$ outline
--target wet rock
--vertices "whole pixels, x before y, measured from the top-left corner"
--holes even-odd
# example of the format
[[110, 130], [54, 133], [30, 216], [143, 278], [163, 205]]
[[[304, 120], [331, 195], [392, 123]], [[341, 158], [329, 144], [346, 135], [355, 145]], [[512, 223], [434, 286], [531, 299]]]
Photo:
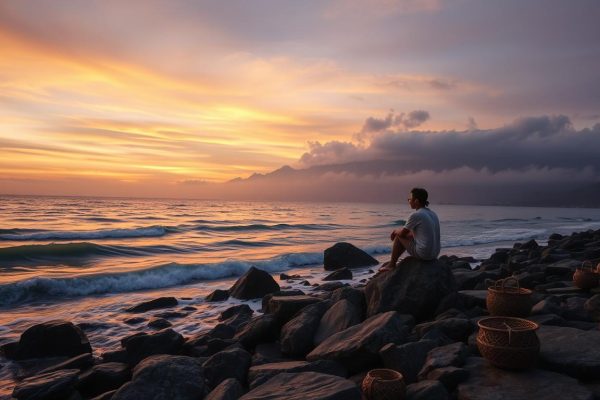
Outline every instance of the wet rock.
[[325, 281], [346, 280], [352, 280], [353, 276], [352, 271], [348, 268], [343, 268], [336, 270], [322, 279]]
[[31, 358], [38, 358], [64, 356], [73, 357], [85, 353], [91, 353], [92, 351], [89, 341], [83, 331], [70, 322], [62, 320], [54, 320], [47, 322], [35, 325], [25, 330], [21, 336], [19, 341], [14, 350], [13, 358], [20, 360]]
[[339, 362], [348, 368], [351, 373], [366, 369], [370, 366], [377, 363], [379, 359], [379, 350], [388, 343], [395, 343], [400, 344], [404, 342], [409, 333], [409, 329], [397, 312], [389, 311], [372, 317], [357, 325], [351, 327], [328, 338], [305, 357], [309, 361], [315, 361], [321, 359], [329, 359]]
[[334, 361], [326, 360], [319, 360], [314, 362], [298, 361], [291, 361], [265, 364], [251, 367], [248, 373], [248, 379], [250, 388], [252, 389], [264, 383], [279, 373], [315, 372], [343, 377], [347, 376], [348, 372], [342, 365]]
[[49, 367], [39, 372], [39, 374], [47, 373], [65, 369], [77, 369], [82, 370], [86, 369], [90, 367], [94, 364], [94, 359], [91, 353], [85, 353], [78, 356], [76, 356], [58, 364]]
[[145, 312], [151, 310], [164, 308], [173, 307], [178, 305], [178, 301], [173, 297], [161, 297], [156, 299], [144, 302], [141, 303], [126, 309], [125, 310], [126, 312], [137, 313]]
[[146, 321], [146, 318], [142, 317], [131, 317], [133, 318], [128, 318], [124, 320], [124, 324], [125, 323], [129, 325], [134, 325], [142, 323]]
[[293, 296], [273, 296], [268, 302], [264, 313], [272, 314], [283, 324], [287, 322], [295, 316], [295, 314], [307, 306], [321, 301], [322, 300], [314, 296], [300, 295]]
[[540, 355], [540, 361], [547, 368], [559, 372], [567, 374], [580, 379], [597, 379], [600, 374], [600, 331], [586, 331], [568, 327], [546, 326], [541, 326], [537, 332], [541, 344]]
[[365, 293], [367, 304], [367, 315], [371, 316], [386, 311], [394, 310], [400, 313], [413, 315], [417, 321], [422, 321], [432, 319], [441, 300], [450, 293], [455, 292], [456, 286], [451, 270], [444, 264], [436, 260], [432, 261], [422, 261], [410, 256], [399, 262], [399, 266], [391, 271], [383, 273], [373, 278], [366, 286]]
[[193, 358], [184, 356], [156, 355], [145, 359], [137, 365], [133, 372], [132, 381], [125, 384], [114, 394], [112, 400], [169, 400], [173, 399], [182, 400], [197, 400], [203, 398], [206, 392], [204, 380], [203, 369], [199, 361]]
[[241, 276], [229, 290], [230, 296], [239, 299], [245, 300], [261, 298], [267, 294], [281, 290], [278, 284], [268, 272], [252, 267], [242, 276]]
[[504, 399], [519, 400], [562, 400], [566, 397], [573, 400], [593, 400], [592, 393], [573, 378], [553, 372], [537, 369], [516, 372], [508, 371], [493, 367], [484, 359], [477, 357], [470, 357], [464, 366], [469, 372], [469, 379], [457, 386], [457, 400], [500, 400]]
[[590, 322], [591, 318], [586, 309], [585, 305], [588, 299], [586, 298], [576, 296], [567, 298], [562, 305], [563, 311], [562, 316], [567, 319], [579, 321], [583, 321]]
[[297, 290], [281, 290], [271, 293], [267, 294], [262, 298], [261, 307], [263, 311], [267, 309], [269, 301], [274, 297], [295, 296], [302, 296], [306, 294], [301, 290], [295, 289]]
[[155, 318], [172, 319], [177, 319], [186, 317], [189, 315], [186, 313], [181, 312], [177, 311], [168, 311], [164, 312], [158, 313], [154, 315]]
[[167, 329], [153, 334], [148, 334], [144, 333], [123, 339], [122, 344], [127, 352], [131, 365], [135, 365], [146, 357], [159, 354], [178, 354], [182, 347], [184, 342], [183, 336], [171, 329]]
[[128, 365], [123, 363], [104, 363], [96, 365], [90, 369], [79, 375], [79, 382], [77, 386], [80, 393], [86, 397], [93, 397], [109, 391], [117, 389], [127, 382], [131, 376], [131, 372]]
[[354, 268], [371, 266], [379, 263], [378, 261], [362, 250], [349, 243], [344, 242], [340, 242], [329, 248], [324, 251], [324, 266], [325, 270], [331, 271], [343, 268]]
[[148, 322], [147, 326], [154, 329], [163, 329], [171, 327], [172, 325], [170, 322], [163, 318], [153, 318]]
[[447, 391], [441, 382], [434, 380], [423, 380], [423, 381], [416, 383], [411, 384], [407, 386], [406, 400], [446, 400], [450, 398]]
[[337, 302], [325, 312], [321, 319], [314, 337], [314, 344], [318, 345], [331, 336], [361, 322], [361, 310], [357, 308], [354, 304], [347, 300], [344, 299]]
[[417, 376], [424, 364], [430, 350], [436, 347], [437, 343], [431, 340], [423, 340], [416, 342], [412, 342], [400, 345], [396, 345], [392, 343], [385, 345], [379, 352], [382, 360], [385, 367], [398, 371], [403, 375], [407, 384], [413, 383], [417, 381]]
[[333, 282], [329, 282], [321, 284], [316, 286], [316, 290], [331, 292], [346, 286], [348, 286], [348, 284], [337, 281], [331, 281]]
[[228, 290], [216, 289], [208, 295], [205, 299], [206, 301], [211, 302], [217, 302], [224, 301], [228, 299], [229, 299], [229, 292]]
[[216, 387], [206, 396], [204, 400], [237, 400], [243, 395], [244, 391], [242, 386], [238, 380], [234, 378], [229, 378], [222, 382]]
[[252, 364], [253, 366], [265, 364], [281, 362], [290, 361], [290, 359], [283, 354], [280, 349], [280, 344], [276, 342], [271, 343], [267, 343], [259, 344], [255, 347], [254, 352], [252, 356]]
[[251, 356], [247, 351], [240, 349], [223, 350], [215, 354], [203, 363], [204, 373], [208, 383], [209, 387], [214, 388], [228, 378], [234, 378], [241, 382], [245, 382], [251, 362]]
[[258, 344], [271, 342], [275, 341], [279, 337], [281, 325], [280, 323], [274, 315], [267, 314], [256, 317], [242, 327], [240, 331], [234, 336], [245, 348], [250, 349], [254, 348]]
[[274, 400], [361, 400], [361, 393], [357, 386], [351, 381], [343, 378], [331, 375], [314, 372], [301, 372], [299, 373], [281, 373], [272, 378], [265, 383], [255, 388], [241, 397], [240, 400], [263, 400], [265, 399]]
[[281, 348], [282, 353], [297, 357], [303, 357], [311, 351], [314, 347], [313, 338], [319, 326], [321, 318], [329, 306], [329, 302], [323, 301], [308, 306], [303, 309], [292, 319], [282, 327], [280, 336]]
[[361, 319], [363, 319], [366, 311], [366, 302], [365, 298], [364, 289], [360, 289], [350, 286], [344, 286], [344, 287], [337, 289], [332, 292], [330, 299], [333, 305], [340, 300], [345, 299], [349, 301], [361, 310]]
[[67, 369], [43, 374], [27, 378], [17, 384], [13, 391], [12, 396], [19, 400], [36, 400], [67, 399], [75, 392], [75, 384], [77, 383], [79, 370], [75, 369]]
[[530, 314], [534, 315], [553, 314], [561, 315], [563, 311], [561, 305], [562, 302], [560, 298], [556, 296], [549, 296], [534, 305]]
[[419, 373], [419, 380], [426, 379], [428, 374], [434, 369], [452, 366], [457, 367], [462, 367], [470, 352], [468, 346], [461, 342], [458, 342], [432, 349], [428, 354], [427, 358], [423, 367]]
[[120, 350], [112, 351], [108, 351], [101, 354], [101, 357], [102, 361], [106, 363], [111, 362], [116, 362], [127, 363], [129, 362], [129, 358], [126, 350], [122, 349]]
[[254, 312], [247, 304], [238, 305], [230, 307], [221, 313], [219, 317], [219, 321], [222, 321], [223, 324], [230, 326], [236, 330], [238, 330], [250, 321]]
[[497, 272], [493, 272], [482, 270], [472, 270], [456, 270], [452, 271], [454, 278], [455, 278], [457, 290], [474, 290], [478, 283], [479, 283], [487, 279], [491, 279], [494, 280], [499, 278], [500, 274]]

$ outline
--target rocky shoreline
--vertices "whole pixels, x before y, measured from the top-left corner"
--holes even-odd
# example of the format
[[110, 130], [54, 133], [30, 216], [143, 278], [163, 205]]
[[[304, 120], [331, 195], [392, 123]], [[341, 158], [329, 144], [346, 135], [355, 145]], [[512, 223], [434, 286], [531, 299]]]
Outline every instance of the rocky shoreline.
[[[170, 320], [183, 318], [177, 298], [163, 297], [123, 310], [136, 318], [151, 311], [162, 310], [148, 324], [155, 329], [121, 338], [121, 347], [94, 357], [84, 330], [68, 321], [51, 321], [28, 328], [17, 341], [1, 345], [2, 354], [20, 365], [13, 399], [93, 399], [97, 400], [150, 399], [361, 399], [360, 384], [368, 371], [374, 368], [391, 368], [403, 374], [407, 386], [406, 399], [600, 399], [600, 288], [582, 290], [573, 285], [573, 272], [587, 259], [595, 266], [600, 260], [600, 230], [575, 233], [569, 236], [551, 235], [545, 247], [533, 240], [498, 250], [472, 270], [473, 259], [445, 255], [430, 263], [406, 257], [393, 272], [373, 273], [368, 280], [351, 285], [343, 281], [352, 279], [352, 268], [377, 265], [377, 261], [349, 244], [338, 244], [325, 251], [325, 269], [332, 272], [316, 288], [308, 284], [305, 290], [285, 290], [267, 273], [253, 267], [228, 290], [213, 291], [205, 300], [217, 303], [231, 297], [239, 299], [262, 299], [262, 312], [256, 313], [245, 303], [223, 311], [215, 328], [184, 338]], [[478, 320], [488, 315], [486, 308], [487, 288], [495, 281], [512, 275], [521, 287], [533, 290], [534, 306], [528, 319], [539, 324], [540, 353], [535, 368], [522, 371], [501, 370], [480, 356], [475, 342]], [[302, 282], [306, 277], [281, 275], [281, 281]]]

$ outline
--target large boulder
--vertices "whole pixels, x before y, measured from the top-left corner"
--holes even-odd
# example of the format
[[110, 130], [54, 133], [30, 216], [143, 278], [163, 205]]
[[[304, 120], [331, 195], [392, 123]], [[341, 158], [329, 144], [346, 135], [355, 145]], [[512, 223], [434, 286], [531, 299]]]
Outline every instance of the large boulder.
[[465, 369], [469, 370], [469, 379], [457, 387], [457, 400], [502, 400], [506, 399], [517, 400], [562, 400], [566, 398], [573, 400], [593, 400], [593, 394], [576, 380], [570, 377], [553, 372], [538, 369], [516, 372], [503, 370], [494, 367], [485, 360], [478, 357], [470, 357], [465, 365]]
[[250, 321], [254, 312], [247, 304], [239, 304], [241, 305], [232, 306], [223, 311], [219, 316], [219, 320], [225, 325], [227, 325], [237, 330], [238, 329]]
[[281, 373], [272, 378], [265, 383], [255, 388], [240, 398], [240, 400], [263, 400], [265, 399], [274, 400], [361, 400], [361, 393], [356, 384], [349, 380], [337, 376], [313, 372], [301, 372], [299, 373]]
[[456, 284], [451, 270], [446, 264], [437, 260], [429, 261], [419, 260], [413, 257], [407, 257], [394, 269], [375, 276], [366, 286], [365, 293], [367, 304], [367, 315], [372, 316], [379, 313], [394, 310], [402, 314], [412, 314], [417, 321], [432, 319], [441, 300], [446, 296], [456, 291]]
[[237, 400], [243, 395], [244, 391], [242, 386], [240, 382], [234, 378], [228, 378], [222, 382], [216, 387], [206, 396], [204, 400]]
[[349, 300], [343, 299], [334, 304], [331, 308], [325, 312], [321, 319], [317, 330], [314, 336], [314, 341], [315, 345], [320, 344], [330, 336], [362, 322], [362, 311]]
[[380, 350], [380, 355], [385, 367], [398, 371], [403, 375], [407, 385], [417, 381], [418, 374], [425, 362], [429, 351], [436, 347], [437, 342], [430, 340], [422, 340], [417, 342], [412, 342], [400, 345], [389, 343]]
[[597, 379], [600, 375], [600, 331], [596, 330], [586, 331], [574, 328], [553, 326], [541, 326], [537, 332], [541, 344], [540, 353], [540, 361], [546, 367], [555, 371], [567, 374], [580, 379]]
[[251, 367], [248, 373], [248, 377], [249, 385], [251, 389], [264, 383], [279, 373], [316, 372], [343, 377], [347, 377], [347, 370], [340, 364], [334, 361], [328, 360], [319, 360], [314, 362], [298, 361], [290, 361], [264, 364]]
[[149, 301], [143, 302], [129, 308], [125, 309], [125, 311], [134, 313], [138, 313], [145, 312], [150, 310], [166, 308], [171, 307], [178, 305], [177, 299], [173, 297], [159, 297], [161, 298], [154, 299]]
[[446, 400], [450, 398], [447, 391], [441, 382], [434, 380], [423, 380], [419, 382], [411, 384], [407, 386], [406, 397], [407, 400]]
[[313, 296], [303, 295], [294, 295], [292, 296], [274, 296], [269, 299], [265, 309], [265, 313], [274, 315], [282, 324], [287, 322], [294, 317], [295, 314], [307, 306], [321, 301], [321, 299]]
[[409, 327], [398, 313], [394, 311], [390, 311], [372, 317], [359, 324], [331, 336], [305, 357], [309, 361], [315, 361], [321, 359], [327, 359], [337, 361], [347, 367], [351, 373], [364, 370], [379, 361], [379, 350], [388, 343], [404, 343], [410, 331]]
[[303, 357], [314, 348], [313, 338], [318, 328], [323, 315], [329, 307], [329, 302], [325, 301], [309, 305], [304, 308], [292, 319], [285, 324], [282, 328], [280, 334], [281, 352], [294, 357]]
[[377, 265], [379, 262], [368, 254], [362, 250], [349, 243], [344, 242], [340, 242], [329, 248], [324, 251], [324, 266], [325, 270], [335, 270], [343, 268], [356, 268]]
[[74, 392], [76, 382], [77, 384], [79, 370], [75, 369], [69, 369], [46, 373], [27, 378], [17, 384], [13, 390], [12, 397], [21, 400], [68, 399]]
[[240, 329], [236, 334], [234, 338], [240, 342], [245, 348], [250, 349], [261, 343], [268, 343], [277, 340], [280, 334], [281, 324], [275, 316], [271, 314], [264, 314], [254, 318]]
[[171, 329], [166, 329], [153, 334], [140, 333], [126, 338], [122, 340], [122, 344], [127, 352], [131, 365], [135, 365], [143, 359], [152, 355], [163, 354], [169, 354], [174, 355], [179, 353], [184, 343], [184, 339], [182, 335]]
[[468, 346], [461, 342], [457, 342], [451, 344], [435, 348], [429, 351], [425, 362], [418, 376], [420, 380], [423, 379], [427, 379], [428, 374], [435, 369], [453, 366], [454, 367], [462, 367], [467, 359], [470, 353]]
[[106, 392], [117, 389], [127, 382], [131, 376], [131, 372], [129, 366], [123, 363], [111, 362], [96, 365], [79, 375], [79, 382], [77, 386], [80, 393], [87, 398], [99, 395]]
[[475, 328], [474, 324], [469, 319], [461, 318], [447, 318], [439, 320], [420, 324], [415, 327], [416, 333], [421, 337], [431, 330], [433, 329], [437, 329], [452, 340], [466, 342], [468, 338]]
[[113, 395], [112, 400], [137, 400], [141, 399], [148, 400], [198, 400], [203, 398], [206, 393], [203, 371], [200, 360], [191, 357], [181, 356], [157, 355], [148, 358], [139, 363], [134, 370], [132, 381], [125, 384]]
[[23, 332], [12, 356], [18, 360], [33, 358], [58, 357], [62, 356], [73, 357], [85, 353], [91, 353], [92, 351], [89, 341], [85, 334], [81, 329], [70, 322], [62, 320], [54, 320], [32, 326]]
[[241, 382], [245, 382], [251, 362], [251, 355], [243, 349], [235, 348], [216, 353], [203, 363], [204, 373], [208, 383], [212, 389], [228, 378], [234, 378]]
[[278, 284], [268, 272], [252, 267], [242, 276], [241, 276], [229, 290], [230, 296], [239, 299], [246, 300], [258, 298], [261, 298], [269, 293], [275, 292], [281, 290]]

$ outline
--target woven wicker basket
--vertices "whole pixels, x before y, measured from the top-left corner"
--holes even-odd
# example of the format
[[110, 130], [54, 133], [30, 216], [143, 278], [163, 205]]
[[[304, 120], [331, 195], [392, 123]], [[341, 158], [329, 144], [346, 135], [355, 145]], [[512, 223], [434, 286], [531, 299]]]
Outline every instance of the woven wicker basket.
[[590, 261], [584, 261], [581, 267], [577, 268], [573, 276], [573, 281], [575, 285], [580, 288], [585, 290], [593, 288], [599, 285], [600, 281], [600, 274], [597, 273], [598, 269], [594, 270], [593, 265]]
[[[511, 277], [498, 280], [488, 290], [486, 301], [486, 306], [491, 316], [527, 317], [530, 314], [533, 304], [531, 296], [533, 291], [524, 288], [520, 288], [518, 279]], [[505, 285], [511, 281], [516, 282], [516, 287]]]
[[406, 388], [406, 384], [402, 374], [392, 369], [376, 369], [369, 371], [363, 380], [361, 386], [365, 400], [401, 400], [405, 398]]
[[514, 369], [523, 369], [528, 368], [534, 365], [540, 348], [539, 340], [535, 332], [539, 326], [534, 322], [519, 318], [503, 317], [488, 317], [482, 319], [478, 322], [479, 330], [477, 338], [477, 345], [481, 355], [494, 365], [501, 368]]

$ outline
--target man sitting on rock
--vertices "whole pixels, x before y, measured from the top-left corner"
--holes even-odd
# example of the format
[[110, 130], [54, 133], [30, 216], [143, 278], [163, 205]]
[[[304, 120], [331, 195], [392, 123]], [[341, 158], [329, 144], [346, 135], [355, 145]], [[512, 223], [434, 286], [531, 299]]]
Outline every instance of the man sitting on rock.
[[440, 229], [439, 220], [436, 214], [428, 208], [428, 193], [425, 189], [419, 188], [413, 188], [410, 192], [408, 200], [410, 207], [415, 210], [409, 217], [403, 228], [392, 231], [391, 236], [393, 243], [391, 258], [390, 262], [383, 264], [379, 271], [387, 271], [395, 268], [400, 255], [406, 250], [408, 254], [419, 259], [426, 260], [431, 260], [436, 259], [440, 252]]

